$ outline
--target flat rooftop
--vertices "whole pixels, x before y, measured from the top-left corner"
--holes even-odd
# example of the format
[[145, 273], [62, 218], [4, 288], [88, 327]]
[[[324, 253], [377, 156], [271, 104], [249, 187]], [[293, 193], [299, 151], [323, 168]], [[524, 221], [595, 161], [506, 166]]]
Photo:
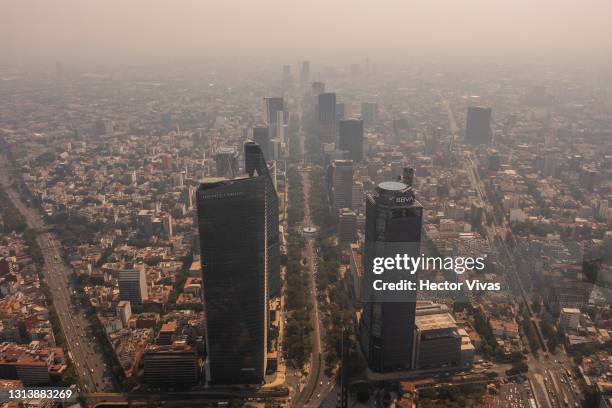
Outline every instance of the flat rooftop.
[[456, 320], [448, 313], [438, 313], [436, 314], [431, 314], [416, 316], [415, 320], [416, 324], [418, 330], [422, 331], [457, 328]]

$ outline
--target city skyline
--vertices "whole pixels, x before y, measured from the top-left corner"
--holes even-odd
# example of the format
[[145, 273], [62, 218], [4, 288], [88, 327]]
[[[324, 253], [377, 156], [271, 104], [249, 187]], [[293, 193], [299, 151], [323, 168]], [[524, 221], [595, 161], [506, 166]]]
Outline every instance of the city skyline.
[[263, 1], [97, 2], [35, 1], [4, 6], [0, 26], [0, 76], [0, 408], [27, 408], [27, 392], [42, 406], [60, 401], [81, 408], [115, 405], [301, 408], [612, 408], [612, 73], [609, 69], [612, 3], [600, 0], [552, 2], [421, 1]]

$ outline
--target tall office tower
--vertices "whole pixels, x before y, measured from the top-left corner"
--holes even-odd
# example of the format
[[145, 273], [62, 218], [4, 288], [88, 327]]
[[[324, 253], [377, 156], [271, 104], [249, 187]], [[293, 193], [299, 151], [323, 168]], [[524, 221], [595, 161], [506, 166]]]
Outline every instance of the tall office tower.
[[339, 214], [339, 210], [343, 208], [352, 208], [352, 202], [353, 176], [354, 171], [352, 160], [334, 160], [331, 165], [332, 195], [333, 214], [337, 217]]
[[263, 125], [258, 125], [253, 128], [253, 141], [259, 145], [262, 151], [265, 160], [270, 160], [271, 156], [269, 128]]
[[277, 191], [277, 162], [272, 160], [267, 163], [268, 165], [268, 173], [275, 191]]
[[274, 134], [275, 132], [275, 139], [279, 140], [280, 142], [284, 144], [285, 138], [285, 129], [284, 112], [280, 110], [277, 114], [276, 128]]
[[291, 66], [289, 65], [283, 65], [282, 70], [282, 77], [283, 81], [285, 84], [289, 84], [290, 83], [292, 79], [291, 72]]
[[[366, 201], [365, 241], [363, 258], [364, 288], [372, 288], [373, 276], [372, 266], [374, 257], [394, 257], [398, 254], [406, 254], [411, 257], [419, 257], [420, 249], [423, 207], [416, 201], [412, 188], [404, 182], [381, 182], [372, 194], [367, 194]], [[360, 341], [363, 352], [371, 369], [378, 372], [392, 371], [398, 369], [409, 369], [413, 367], [416, 305], [416, 291], [406, 291], [396, 296], [365, 290], [364, 295], [364, 304], [360, 327]], [[385, 277], [395, 271], [387, 271]], [[391, 298], [383, 298], [379, 296], [391, 296]]]
[[318, 99], [318, 96], [324, 93], [325, 91], [325, 84], [322, 82], [313, 82], [312, 87], [312, 93], [315, 98]]
[[410, 131], [410, 127], [408, 121], [404, 117], [399, 119], [393, 120], [393, 132], [395, 139], [395, 143], [399, 143], [400, 141], [405, 140], [409, 137]]
[[557, 170], [557, 163], [559, 162], [556, 151], [545, 150], [540, 153], [539, 162], [542, 174], [546, 177], [554, 177]]
[[106, 134], [106, 128], [102, 119], [99, 119], [95, 121], [92, 131], [94, 137], [98, 137]]
[[336, 127], [336, 93], [323, 93], [318, 96], [317, 115], [318, 120], [317, 125], [319, 137], [321, 142], [331, 142], [335, 141]]
[[430, 155], [440, 152], [441, 148], [442, 131], [442, 127], [435, 127], [431, 126], [428, 130], [426, 134], [424, 135], [425, 139], [425, 152]]
[[268, 293], [270, 297], [278, 296], [280, 292], [280, 245], [278, 195], [277, 197], [275, 176], [276, 170], [274, 166], [274, 175], [270, 172], [260, 147], [255, 143], [246, 142], [244, 147], [245, 149], [245, 169], [250, 178], [257, 177], [265, 179], [266, 213], [266, 238], [267, 248], [266, 259], [267, 263], [266, 267], [268, 279]]
[[279, 116], [276, 112], [283, 112], [283, 119], [285, 118], [284, 109], [284, 101], [282, 97], [264, 97], [265, 107], [265, 121], [268, 126], [270, 134], [270, 139], [273, 139], [277, 137], [276, 132], [276, 126]]
[[359, 213], [363, 213], [364, 203], [365, 203], [364, 188], [363, 182], [357, 180], [353, 182], [352, 197], [352, 208]]
[[300, 74], [300, 82], [302, 86], [303, 87], [309, 83], [310, 79], [310, 62], [306, 60], [302, 62]]
[[468, 106], [465, 138], [466, 143], [474, 145], [481, 144], [487, 144], [491, 142], [492, 137], [491, 124], [491, 115], [492, 111], [491, 108], [478, 107]]
[[203, 278], [207, 283], [204, 288], [208, 358], [207, 363], [208, 377], [212, 383], [262, 383], [265, 374], [267, 337], [268, 295], [277, 295], [280, 287], [280, 264], [278, 218], [278, 199], [262, 151], [256, 143], [246, 142], [245, 147], [245, 168], [248, 176], [231, 180], [223, 179], [211, 179], [202, 183], [198, 190], [197, 201]]
[[340, 121], [345, 119], [346, 110], [346, 106], [345, 103], [336, 103], [336, 123], [339, 123]]
[[147, 285], [145, 272], [143, 268], [137, 268], [135, 269], [127, 269], [119, 271], [119, 299], [122, 301], [128, 301], [133, 305], [141, 305], [143, 301], [148, 299]]
[[363, 120], [366, 127], [372, 126], [375, 121], [376, 121], [378, 113], [378, 108], [377, 103], [373, 102], [363, 102], [361, 105], [361, 116]]
[[149, 210], [144, 209], [139, 211], [137, 218], [139, 227], [145, 239], [148, 240], [152, 236], [153, 232], [153, 213]]
[[203, 279], [206, 283], [204, 289], [207, 360], [206, 367], [208, 381], [215, 384], [262, 383], [265, 374], [267, 334], [267, 319], [266, 244], [265, 235], [266, 219], [265, 180], [261, 177], [245, 177], [232, 180], [218, 178], [204, 180], [198, 190], [197, 200]]
[[581, 170], [579, 180], [582, 187], [589, 191], [594, 191], [599, 185], [600, 175], [598, 170], [592, 165], [584, 165]]
[[478, 228], [482, 223], [484, 219], [484, 205], [480, 202], [472, 202], [470, 209], [470, 223], [474, 229]]
[[317, 115], [318, 109], [318, 100], [319, 96], [325, 92], [325, 84], [322, 82], [313, 82], [311, 88], [311, 106], [315, 119], [317, 125], [318, 123], [318, 119]]
[[344, 150], [349, 152], [349, 158], [355, 162], [361, 162], [363, 158], [363, 121], [358, 119], [349, 119], [345, 120], [341, 120], [339, 126], [339, 149]]
[[162, 227], [165, 239], [171, 240], [173, 237], [173, 222], [172, 215], [170, 214], [165, 214], [162, 218]]
[[238, 155], [237, 150], [233, 147], [219, 147], [214, 157], [215, 162], [216, 166], [216, 175], [219, 177], [223, 177], [232, 178], [238, 175], [239, 170]]
[[347, 248], [348, 244], [356, 242], [357, 236], [357, 214], [352, 210], [348, 208], [342, 208], [339, 213], [338, 236], [339, 243], [343, 246]]

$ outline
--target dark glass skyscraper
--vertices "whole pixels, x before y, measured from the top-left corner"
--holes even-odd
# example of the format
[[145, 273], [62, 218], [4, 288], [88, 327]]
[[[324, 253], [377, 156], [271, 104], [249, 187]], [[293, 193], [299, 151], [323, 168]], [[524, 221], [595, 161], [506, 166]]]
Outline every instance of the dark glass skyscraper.
[[468, 107], [467, 116], [465, 138], [466, 143], [474, 145], [479, 144], [486, 144], [490, 143], [492, 138], [491, 125], [491, 115], [492, 111], [491, 108], [477, 107]]
[[336, 93], [323, 93], [318, 96], [317, 112], [318, 123], [318, 131], [321, 142], [331, 142], [335, 140], [336, 128]]
[[278, 271], [274, 269], [278, 263], [278, 208], [276, 195], [259, 145], [249, 141], [245, 145], [245, 166], [248, 176], [230, 180], [223, 178], [208, 179], [202, 182], [197, 192], [197, 205], [204, 290], [204, 301], [206, 321], [207, 371], [208, 381], [215, 384], [261, 383], [264, 379], [266, 363], [268, 300], [269, 285], [278, 277]]
[[[264, 97], [265, 107], [265, 119], [269, 129], [269, 139], [273, 139], [277, 137], [276, 133], [277, 123], [279, 116], [283, 116], [283, 120], [286, 120], [284, 108], [284, 101], [282, 97]], [[282, 112], [282, 115], [278, 115], [278, 112]]]
[[207, 360], [207, 380], [213, 383], [261, 383], [265, 375], [267, 320], [266, 273], [265, 268], [265, 179], [258, 178], [221, 179], [206, 179], [199, 187], [197, 198], [202, 266], [204, 290]]
[[278, 197], [263, 154], [259, 146], [255, 143], [248, 141], [245, 145], [245, 168], [249, 177], [259, 177], [265, 179], [266, 211], [266, 233], [267, 251], [266, 256], [268, 280], [268, 290], [271, 297], [278, 296], [280, 292], [280, 237], [279, 230]]
[[271, 157], [270, 152], [270, 134], [268, 126], [258, 125], [253, 128], [253, 141], [259, 145], [261, 149], [265, 159], [267, 160]]
[[358, 119], [349, 119], [345, 120], [341, 120], [339, 124], [339, 149], [344, 150], [349, 152], [349, 158], [355, 162], [361, 162], [363, 158], [363, 121]]
[[[366, 196], [366, 217], [364, 255], [363, 260], [365, 281], [364, 285], [371, 284], [372, 272], [372, 264], [374, 257], [388, 257], [406, 253], [408, 256], [415, 257], [420, 255], [421, 232], [422, 224], [422, 206], [416, 201], [411, 187], [401, 182], [382, 182], [373, 193]], [[416, 308], [416, 291], [409, 294], [400, 301], [371, 301], [372, 298], [364, 298], [364, 306], [360, 326], [360, 342], [371, 369], [380, 372], [413, 368], [413, 348]]]

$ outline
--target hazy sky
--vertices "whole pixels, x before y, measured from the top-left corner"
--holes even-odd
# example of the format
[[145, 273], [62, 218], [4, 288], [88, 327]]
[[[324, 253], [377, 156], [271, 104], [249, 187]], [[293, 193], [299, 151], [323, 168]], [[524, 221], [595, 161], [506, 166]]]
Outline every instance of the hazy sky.
[[203, 60], [210, 57], [255, 58], [272, 61], [326, 58], [342, 60], [358, 59], [367, 56], [389, 60], [408, 59], [414, 56], [499, 55], [564, 55], [577, 57], [612, 55], [612, 0], [229, 0], [0, 0], [0, 63], [27, 63], [53, 60], [99, 63], [135, 63], [148, 61]]

